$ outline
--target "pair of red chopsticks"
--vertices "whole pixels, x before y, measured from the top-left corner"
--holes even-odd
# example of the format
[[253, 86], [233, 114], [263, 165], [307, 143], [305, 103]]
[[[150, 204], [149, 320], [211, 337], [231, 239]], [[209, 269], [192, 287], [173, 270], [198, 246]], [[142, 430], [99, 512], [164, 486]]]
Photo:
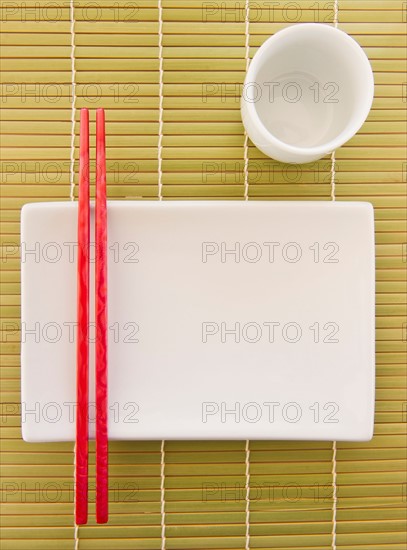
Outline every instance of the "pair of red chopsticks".
[[[77, 307], [78, 332], [77, 349], [77, 394], [75, 472], [75, 515], [77, 524], [86, 524], [88, 517], [88, 447], [89, 425], [89, 316], [90, 244], [90, 222], [89, 131], [89, 109], [81, 109], [80, 125], [79, 201], [78, 206], [78, 265], [77, 276], [78, 284]], [[96, 517], [97, 523], [106, 523], [108, 519], [108, 444], [107, 421], [107, 236], [106, 179], [105, 130], [105, 114], [103, 109], [97, 109], [96, 116], [96, 182], [95, 235], [96, 252], [95, 261], [95, 314], [96, 328], [95, 371], [96, 393]]]

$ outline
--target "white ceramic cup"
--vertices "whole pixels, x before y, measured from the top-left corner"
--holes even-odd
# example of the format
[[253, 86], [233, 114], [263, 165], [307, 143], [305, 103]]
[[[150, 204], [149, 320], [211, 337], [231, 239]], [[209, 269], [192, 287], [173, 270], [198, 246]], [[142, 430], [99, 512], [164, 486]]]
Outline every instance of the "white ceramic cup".
[[367, 56], [357, 42], [344, 32], [329, 25], [314, 23], [295, 24], [278, 32], [265, 41], [255, 55], [249, 66], [244, 85], [241, 104], [242, 119], [248, 135], [255, 145], [267, 155], [282, 162], [293, 163], [304, 163], [316, 160], [333, 151], [350, 139], [360, 128], [368, 115], [373, 100], [374, 82], [372, 70]]

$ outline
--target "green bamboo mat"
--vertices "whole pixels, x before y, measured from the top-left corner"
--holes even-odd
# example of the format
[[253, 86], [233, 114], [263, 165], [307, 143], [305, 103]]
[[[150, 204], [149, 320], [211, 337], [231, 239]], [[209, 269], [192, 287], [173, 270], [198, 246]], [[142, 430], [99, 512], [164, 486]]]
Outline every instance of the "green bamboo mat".
[[[407, 3], [402, 1], [339, 0], [339, 27], [349, 33], [366, 49], [375, 73], [376, 90], [372, 111], [358, 135], [336, 153], [336, 199], [369, 201], [375, 206], [377, 254], [377, 383], [375, 436], [370, 443], [338, 443], [336, 458], [337, 507], [335, 527], [333, 523], [333, 451], [331, 442], [300, 442], [258, 441], [250, 443], [250, 548], [283, 550], [316, 549], [367, 550], [404, 549], [407, 493], [406, 466], [406, 236], [406, 39]], [[7, 550], [74, 549], [73, 502], [73, 444], [24, 444], [20, 434], [19, 347], [20, 286], [18, 246], [20, 207], [27, 202], [69, 200], [72, 102], [71, 30], [69, 1], [28, 0], [1, 3], [2, 35], [1, 131], [2, 135], [2, 377], [2, 549]], [[163, 60], [162, 163], [163, 198], [168, 199], [242, 199], [244, 191], [244, 135], [239, 113], [239, 97], [245, 69], [245, 14], [243, 1], [163, 0], [162, 55]], [[153, 199], [158, 191], [159, 75], [159, 13], [157, 0], [87, 2], [75, 0], [75, 108], [104, 106], [107, 110], [108, 185], [110, 199]], [[165, 446], [165, 532], [167, 549], [244, 549], [246, 542], [245, 442], [167, 442]], [[160, 442], [116, 442], [110, 444], [110, 520], [107, 526], [90, 525], [79, 529], [79, 550], [161, 549]], [[249, 143], [249, 200], [329, 200], [331, 191], [331, 162], [329, 158], [302, 167], [283, 165], [266, 157]], [[250, 57], [267, 37], [288, 24], [299, 22], [333, 22], [334, 2], [323, 1], [269, 2], [250, 1]], [[77, 179], [79, 111], [75, 111], [75, 183]]]

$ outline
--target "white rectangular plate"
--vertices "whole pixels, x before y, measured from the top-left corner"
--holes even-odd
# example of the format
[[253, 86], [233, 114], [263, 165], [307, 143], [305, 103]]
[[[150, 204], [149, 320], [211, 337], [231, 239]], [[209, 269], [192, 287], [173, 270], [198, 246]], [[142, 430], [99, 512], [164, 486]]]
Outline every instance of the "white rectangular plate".
[[[374, 409], [374, 224], [372, 207], [369, 203], [189, 201], [175, 202], [118, 202], [108, 204], [109, 424], [109, 439], [278, 439], [367, 440], [372, 437]], [[77, 203], [62, 202], [25, 205], [22, 212], [22, 403], [23, 438], [28, 441], [75, 440], [76, 331], [76, 271]], [[90, 413], [91, 434], [94, 434], [94, 395], [92, 391]], [[95, 356], [91, 345], [91, 371]]]

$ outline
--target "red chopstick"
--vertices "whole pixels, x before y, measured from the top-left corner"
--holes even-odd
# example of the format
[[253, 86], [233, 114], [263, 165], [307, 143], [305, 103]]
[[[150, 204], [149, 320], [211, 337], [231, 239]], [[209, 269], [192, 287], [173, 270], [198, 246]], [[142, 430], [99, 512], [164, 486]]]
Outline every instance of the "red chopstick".
[[96, 221], [95, 229], [96, 241], [95, 286], [96, 351], [95, 377], [96, 383], [96, 517], [97, 523], [106, 523], [108, 519], [108, 440], [107, 417], [108, 406], [107, 385], [107, 218], [106, 195], [106, 162], [105, 139], [105, 114], [104, 109], [97, 109], [96, 116]]
[[80, 119], [80, 148], [79, 181], [78, 228], [77, 298], [77, 321], [78, 325], [77, 344], [77, 400], [76, 423], [75, 474], [76, 493], [75, 498], [75, 516], [77, 524], [86, 524], [88, 517], [88, 409], [89, 383], [89, 255], [90, 233], [89, 182], [89, 113], [87, 109], [82, 109]]

